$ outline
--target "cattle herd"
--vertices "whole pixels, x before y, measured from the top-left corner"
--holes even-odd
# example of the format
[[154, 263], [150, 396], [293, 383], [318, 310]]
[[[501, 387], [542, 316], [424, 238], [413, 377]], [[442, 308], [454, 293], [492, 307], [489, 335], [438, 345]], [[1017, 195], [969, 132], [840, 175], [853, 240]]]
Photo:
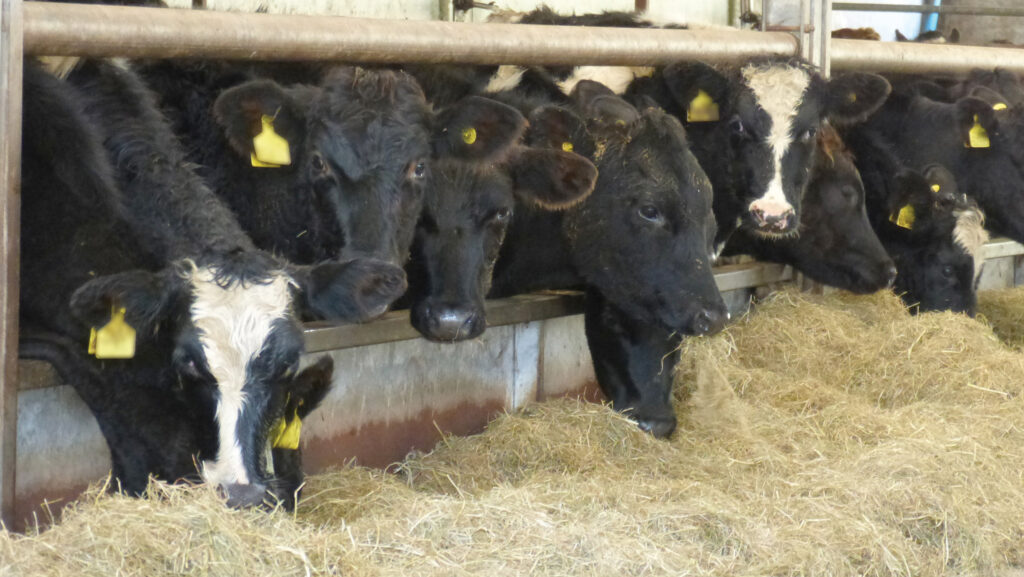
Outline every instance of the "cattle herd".
[[[230, 506], [253, 506], [272, 496], [290, 506], [302, 479], [297, 426], [326, 394], [334, 368], [327, 357], [300, 370], [303, 320], [366, 321], [398, 306], [409, 308], [412, 324], [429, 340], [451, 342], [474, 338], [485, 330], [484, 299], [543, 289], [579, 289], [585, 291], [585, 330], [599, 383], [608, 399], [654, 436], [669, 436], [677, 425], [669, 394], [679, 338], [718, 333], [730, 319], [711, 271], [718, 256], [741, 253], [791, 265], [817, 281], [863, 294], [892, 287], [915, 309], [973, 312], [986, 229], [1024, 242], [1024, 88], [1004, 70], [980, 71], [961, 81], [856, 73], [826, 79], [801, 60], [761, 59], [730, 67], [684, 62], [653, 68], [410, 65], [401, 69], [189, 61], [43, 59], [25, 61], [22, 184], [21, 357], [50, 361], [94, 413], [109, 447], [118, 487], [131, 494], [143, 492], [150, 474], [171, 481], [195, 476], [220, 487]], [[527, 24], [651, 27], [635, 15], [620, 13], [565, 17], [541, 8], [521, 18]]]

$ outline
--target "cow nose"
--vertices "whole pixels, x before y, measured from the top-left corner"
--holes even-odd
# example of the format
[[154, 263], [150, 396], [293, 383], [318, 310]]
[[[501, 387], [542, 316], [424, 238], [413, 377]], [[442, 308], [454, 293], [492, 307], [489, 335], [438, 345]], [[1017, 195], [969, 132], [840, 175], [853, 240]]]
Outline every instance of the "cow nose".
[[667, 438], [673, 433], [677, 425], [677, 418], [673, 415], [662, 417], [654, 417], [643, 419], [638, 419], [637, 424], [640, 429], [649, 433], [656, 438]]
[[478, 336], [482, 331], [482, 317], [474, 307], [451, 305], [433, 305], [426, 311], [427, 323], [427, 337], [433, 340], [450, 342], [469, 339]]
[[261, 484], [237, 484], [233, 483], [222, 486], [222, 490], [226, 493], [228, 507], [237, 509], [254, 507], [262, 504], [267, 494], [267, 488]]
[[721, 331], [724, 327], [730, 315], [725, 311], [721, 311], [714, 309], [703, 309], [696, 314], [694, 321], [694, 334], [699, 335], [712, 335]]
[[898, 273], [897, 269], [894, 264], [890, 264], [887, 268], [886, 271], [887, 287], [891, 288], [894, 284]]

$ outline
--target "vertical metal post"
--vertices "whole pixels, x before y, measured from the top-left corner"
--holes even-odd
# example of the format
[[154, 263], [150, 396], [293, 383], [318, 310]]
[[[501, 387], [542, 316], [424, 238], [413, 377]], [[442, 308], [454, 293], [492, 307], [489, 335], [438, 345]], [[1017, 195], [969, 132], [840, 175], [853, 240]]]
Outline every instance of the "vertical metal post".
[[821, 16], [819, 20], [819, 31], [821, 60], [820, 65], [821, 74], [826, 78], [830, 77], [831, 59], [830, 51], [831, 45], [832, 13], [832, 0], [822, 0], [821, 7]]
[[798, 39], [800, 43], [801, 57], [806, 60], [810, 60], [811, 52], [811, 33], [809, 29], [811, 22], [811, 13], [810, 0], [800, 0], [800, 19], [799, 23], [800, 27]]
[[760, 28], [762, 32], [767, 31], [768, 23], [769, 0], [761, 0], [761, 24]]
[[22, 0], [0, 0], [0, 259], [0, 371], [0, 515], [7, 526], [12, 526], [14, 510], [16, 453], [17, 445], [18, 325], [20, 242], [20, 187], [23, 53]]

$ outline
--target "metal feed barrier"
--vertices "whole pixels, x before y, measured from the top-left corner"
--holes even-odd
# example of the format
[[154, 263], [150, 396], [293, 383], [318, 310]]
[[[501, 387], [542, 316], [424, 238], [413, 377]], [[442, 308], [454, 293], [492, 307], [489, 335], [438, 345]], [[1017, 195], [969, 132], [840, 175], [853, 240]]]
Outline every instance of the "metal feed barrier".
[[[806, 18], [799, 39], [787, 33], [714, 30], [633, 30], [537, 26], [379, 20], [337, 17], [223, 13], [106, 6], [87, 6], [0, 0], [0, 242], [2, 246], [0, 334], [0, 512], [8, 527], [15, 518], [19, 389], [25, 394], [44, 393], [38, 384], [19, 387], [18, 323], [20, 207], [19, 200], [20, 139], [23, 55], [69, 55], [103, 57], [184, 57], [253, 60], [334, 60], [354, 63], [455, 62], [474, 64], [558, 64], [649, 65], [683, 59], [696, 59], [712, 62], [739, 62], [762, 55], [809, 56], [827, 71], [829, 64], [837, 70], [965, 74], [972, 68], [997, 65], [1024, 73], [1024, 51], [1012, 49], [834, 40], [821, 33], [812, 52]], [[369, 324], [356, 326], [310, 325], [305, 332], [309, 352], [338, 351], [353, 347], [382, 346], [418, 337], [401, 311]], [[520, 337], [530, 324], [581, 313], [581, 297], [573, 294], [540, 294], [488, 302], [489, 325]], [[776, 265], [757, 263], [716, 268], [716, 278], [722, 291], [743, 300], [752, 288], [795, 278], [791, 268]], [[1018, 284], [1024, 247], [1008, 241], [996, 241], [986, 246], [987, 257], [1004, 262], [996, 268], [997, 284]], [[831, 0], [820, 1], [818, 30], [828, 30]], [[543, 355], [537, 352], [558, 344], [545, 341], [542, 331], [530, 362], [543, 366]], [[525, 393], [513, 391], [504, 398], [519, 398]], [[29, 474], [24, 484], [37, 482]]]

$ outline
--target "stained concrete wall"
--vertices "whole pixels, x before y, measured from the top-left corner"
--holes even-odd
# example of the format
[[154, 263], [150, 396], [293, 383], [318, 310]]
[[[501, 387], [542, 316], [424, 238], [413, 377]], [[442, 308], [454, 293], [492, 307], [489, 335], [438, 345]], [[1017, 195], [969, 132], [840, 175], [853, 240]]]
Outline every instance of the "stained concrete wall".
[[[939, 19], [939, 29], [947, 34], [955, 27], [959, 29], [961, 36], [961, 43], [970, 44], [984, 44], [999, 40], [1007, 40], [1014, 43], [1024, 44], [1024, 17], [1006, 17], [962, 15], [941, 15]], [[944, 0], [942, 5], [953, 6], [1019, 8], [1024, 7], [1024, 3], [1019, 0]], [[992, 65], [997, 66], [998, 62]]]

